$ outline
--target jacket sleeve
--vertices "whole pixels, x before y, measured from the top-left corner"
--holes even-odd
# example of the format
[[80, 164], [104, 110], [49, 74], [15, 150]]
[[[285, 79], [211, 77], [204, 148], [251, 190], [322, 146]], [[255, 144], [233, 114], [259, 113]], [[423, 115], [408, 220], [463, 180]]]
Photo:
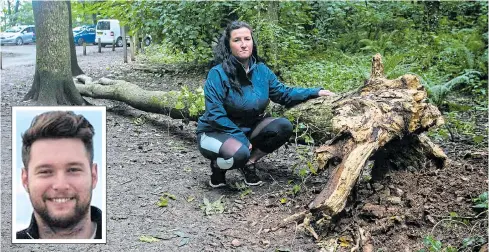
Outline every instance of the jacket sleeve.
[[316, 98], [319, 97], [319, 91], [323, 88], [306, 88], [292, 87], [288, 87], [281, 83], [273, 72], [269, 68], [265, 66], [267, 78], [269, 83], [269, 94], [270, 98], [273, 102], [278, 103], [287, 107], [291, 107], [312, 98]]
[[229, 134], [231, 135], [245, 145], [246, 147], [249, 146], [249, 141], [244, 133], [235, 123], [230, 120], [225, 109], [223, 104], [225, 99], [226, 95], [224, 84], [217, 70], [211, 70], [208, 75], [204, 88], [205, 100], [205, 109], [206, 107], [208, 121], [210, 124], [216, 131]]

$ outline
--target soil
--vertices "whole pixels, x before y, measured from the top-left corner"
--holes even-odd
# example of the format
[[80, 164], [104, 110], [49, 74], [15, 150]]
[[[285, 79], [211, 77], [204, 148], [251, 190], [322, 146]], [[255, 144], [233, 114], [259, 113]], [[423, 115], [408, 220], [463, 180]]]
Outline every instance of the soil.
[[[316, 176], [299, 176], [299, 169], [305, 164], [300, 160], [311, 157], [313, 148], [290, 143], [261, 160], [258, 166], [260, 175], [266, 183], [259, 187], [242, 188], [242, 176], [235, 170], [227, 174], [228, 188], [213, 189], [208, 186], [210, 172], [209, 163], [197, 150], [194, 121], [188, 124], [165, 116], [143, 112], [117, 101], [86, 99], [93, 104], [107, 107], [107, 243], [98, 245], [86, 244], [57, 244], [53, 245], [11, 244], [11, 208], [7, 206], [11, 199], [11, 106], [33, 104], [21, 101], [32, 83], [35, 69], [33, 65], [2, 69], [2, 104], [1, 108], [2, 132], [2, 209], [2, 248], [8, 251], [249, 251], [349, 251], [356, 245], [360, 228], [366, 232], [369, 244], [377, 251], [417, 251], [424, 247], [423, 239], [430, 234], [447, 246], [462, 247], [462, 239], [477, 236], [487, 237], [487, 214], [479, 214], [472, 207], [476, 198], [487, 189], [487, 113], [478, 114], [477, 130], [486, 136], [481, 145], [472, 145], [466, 141], [436, 141], [445, 151], [450, 160], [442, 170], [430, 166], [423, 169], [398, 170], [394, 169], [384, 171], [382, 176], [359, 182], [344, 212], [324, 226], [312, 225], [321, 237], [319, 242], [292, 223], [283, 228], [276, 228], [282, 219], [302, 210], [321, 190], [327, 180], [328, 171], [321, 172]], [[183, 84], [193, 88], [204, 84], [206, 70], [161, 75], [132, 70], [132, 63], [123, 64], [121, 48], [114, 52], [107, 50], [100, 54], [94, 52], [86, 56], [78, 56], [79, 66], [94, 79], [105, 77], [129, 81], [149, 90], [178, 90]], [[224, 204], [224, 212], [207, 215], [201, 208], [205, 199], [211, 202], [221, 199]], [[176, 199], [169, 199], [168, 207], [158, 207], [157, 202], [164, 193], [173, 194]], [[160, 238], [152, 243], [139, 241], [142, 235]], [[295, 196], [292, 187], [297, 184], [301, 186]], [[136, 123], [134, 119], [139, 117], [145, 118]]]

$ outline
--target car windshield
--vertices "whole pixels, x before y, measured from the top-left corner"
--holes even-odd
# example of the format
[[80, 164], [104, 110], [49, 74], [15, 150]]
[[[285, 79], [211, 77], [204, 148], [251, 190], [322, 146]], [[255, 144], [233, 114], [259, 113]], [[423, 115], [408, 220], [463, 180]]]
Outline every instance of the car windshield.
[[22, 29], [22, 27], [12, 27], [8, 29], [4, 32], [6, 32], [15, 33], [21, 31]]

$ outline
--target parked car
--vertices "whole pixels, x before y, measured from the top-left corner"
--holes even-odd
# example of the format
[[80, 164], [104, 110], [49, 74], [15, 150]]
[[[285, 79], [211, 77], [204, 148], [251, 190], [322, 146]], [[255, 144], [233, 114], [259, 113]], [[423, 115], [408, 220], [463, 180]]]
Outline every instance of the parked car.
[[84, 42], [88, 44], [88, 43], [95, 44], [95, 34], [96, 34], [95, 30], [95, 26], [83, 26], [79, 27], [75, 27], [73, 30], [74, 43], [79, 46], [83, 45]]
[[79, 26], [72, 29], [74, 34], [78, 33], [84, 30], [92, 28], [94, 29], [97, 27], [94, 25], [81, 25], [83, 26]]
[[[98, 44], [98, 39], [101, 38], [101, 46], [104, 47], [107, 45], [111, 45], [115, 40], [117, 48], [123, 46], [121, 26], [119, 20], [113, 19], [105, 19], [103, 20], [99, 20], [97, 23], [96, 29], [95, 44]], [[152, 37], [149, 35], [145, 35], [143, 40], [146, 46], [150, 45], [152, 41]], [[126, 41], [129, 46], [129, 36], [126, 36]], [[126, 29], [126, 35], [128, 32]], [[143, 38], [140, 38], [140, 42], [141, 40]]]
[[104, 19], [98, 21], [96, 27], [96, 35], [95, 40], [97, 44], [100, 37], [100, 42], [102, 47], [105, 47], [107, 45], [111, 45], [115, 40], [116, 42], [116, 46], [121, 47], [123, 46], [122, 38], [121, 33], [121, 28], [118, 20], [112, 19]]
[[22, 25], [18, 26], [15, 26], [10, 28], [6, 30], [2, 33], [0, 35], [0, 43], [1, 45], [8, 44], [12, 44], [21, 45], [35, 42], [35, 26], [33, 25]]

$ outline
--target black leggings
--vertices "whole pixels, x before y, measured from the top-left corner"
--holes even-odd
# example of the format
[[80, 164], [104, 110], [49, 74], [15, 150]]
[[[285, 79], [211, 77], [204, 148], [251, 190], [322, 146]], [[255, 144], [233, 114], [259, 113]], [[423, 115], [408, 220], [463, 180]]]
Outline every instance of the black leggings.
[[[243, 167], [248, 161], [250, 157], [250, 151], [248, 147], [244, 145], [229, 134], [214, 132], [207, 132], [198, 134], [197, 139], [199, 147], [199, 150], [204, 157], [211, 160], [216, 160], [217, 166], [222, 169], [233, 169]], [[266, 153], [270, 153], [277, 149], [285, 143], [289, 139], [293, 132], [293, 125], [285, 118], [277, 118], [267, 117], [260, 121], [251, 131], [249, 138], [253, 149], [258, 149]]]

